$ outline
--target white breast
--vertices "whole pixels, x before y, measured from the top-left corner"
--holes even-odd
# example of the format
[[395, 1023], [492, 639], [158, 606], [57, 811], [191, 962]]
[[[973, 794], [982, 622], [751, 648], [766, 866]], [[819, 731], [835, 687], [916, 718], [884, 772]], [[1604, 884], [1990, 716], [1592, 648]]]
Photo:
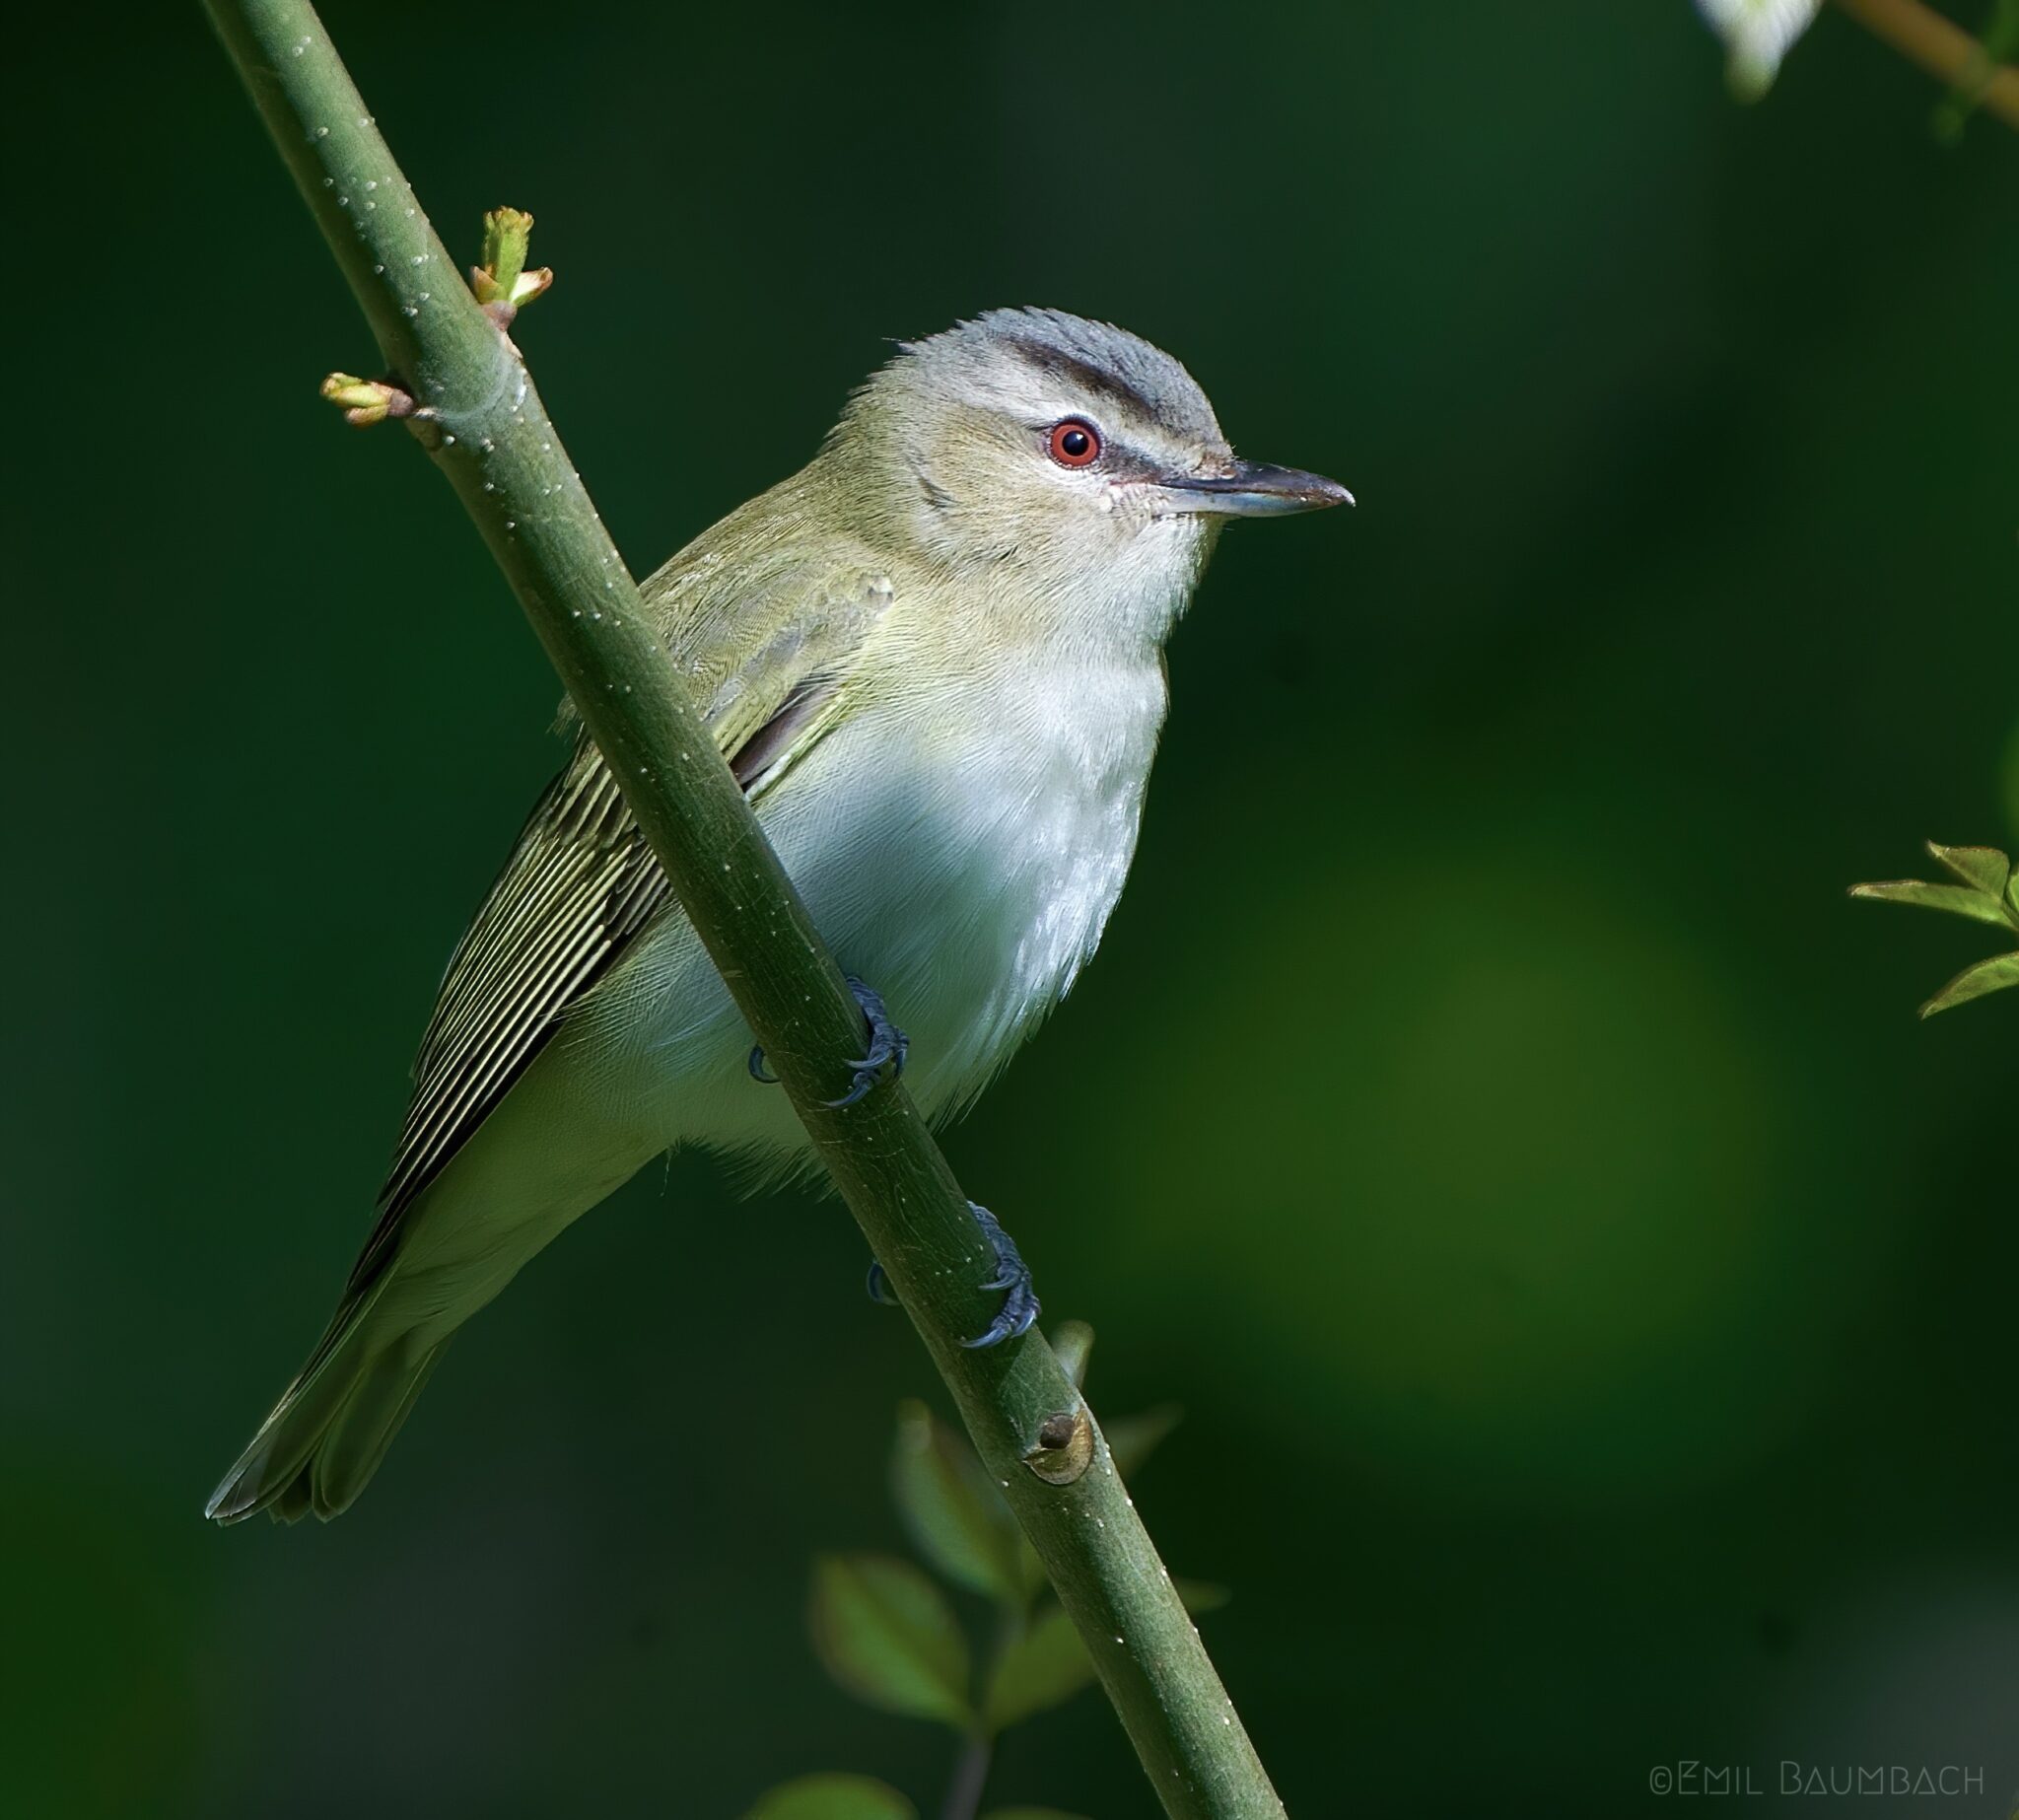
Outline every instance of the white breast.
[[[942, 691], [927, 714], [888, 704], [865, 707], [804, 756], [790, 782], [758, 805], [767, 833], [843, 968], [875, 986], [912, 1041], [906, 1084], [929, 1116], [956, 1109], [973, 1097], [1065, 992], [1095, 946], [1133, 859], [1148, 773], [1167, 701], [1163, 673], [1152, 650], [1130, 662], [1021, 674], [1011, 685]], [[802, 1154], [805, 1138], [783, 1094], [754, 1086], [743, 1064], [750, 1037], [706, 954], [682, 919], [669, 918], [639, 944], [578, 1020], [577, 1047], [592, 1057], [611, 1119], [638, 1133], [644, 1152], [690, 1141], [782, 1159]]]
[[1013, 682], [936, 703], [929, 722], [895, 709], [879, 710], [822, 744], [819, 789], [799, 793], [810, 813], [785, 816], [772, 835], [843, 965], [876, 985], [914, 1041], [910, 1085], [930, 1112], [969, 1099], [1066, 990], [1093, 949], [1124, 883], [1134, 852], [1149, 770], [1167, 700], [1161, 665], [1152, 657], [1129, 665], [1019, 674]]

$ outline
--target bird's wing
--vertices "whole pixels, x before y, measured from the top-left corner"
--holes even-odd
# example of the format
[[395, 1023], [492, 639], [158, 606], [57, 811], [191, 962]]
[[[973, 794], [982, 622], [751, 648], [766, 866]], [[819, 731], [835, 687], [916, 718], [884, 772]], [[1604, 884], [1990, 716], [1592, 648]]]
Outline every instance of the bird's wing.
[[[352, 1274], [353, 1293], [366, 1287], [391, 1252], [402, 1216], [529, 1065], [567, 1011], [611, 964], [667, 900], [667, 882], [594, 744], [583, 734], [571, 761], [537, 805], [489, 895], [453, 955], [415, 1063], [413, 1094], [381, 1199], [381, 1221]], [[831, 727], [869, 638], [893, 595], [889, 580], [857, 565], [751, 563], [731, 598], [712, 580], [703, 550], [681, 570], [679, 558], [648, 587], [670, 651], [738, 779], [753, 797], [772, 787]]]

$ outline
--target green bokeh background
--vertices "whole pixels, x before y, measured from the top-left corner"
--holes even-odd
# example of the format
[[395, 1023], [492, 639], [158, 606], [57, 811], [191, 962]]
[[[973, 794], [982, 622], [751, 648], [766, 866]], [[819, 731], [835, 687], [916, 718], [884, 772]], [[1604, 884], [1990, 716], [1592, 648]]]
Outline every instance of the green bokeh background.
[[[2019, 1780], [2018, 1004], [1993, 999], [1918, 1027], [1912, 1009], [1991, 933], [1845, 903], [1846, 882], [1920, 869], [1916, 840], [2019, 840], [2019, 136], [1981, 120], [1954, 153], [1930, 141], [1931, 84], [1832, 13], [1757, 109], [1728, 103], [1716, 48], [1686, 6], [1386, 4], [949, 11], [331, 4], [327, 19], [419, 191], [459, 245], [497, 201], [532, 208], [559, 285], [521, 337], [604, 515], [639, 570], [802, 459], [885, 338], [1004, 303], [1044, 302], [1120, 320], [1186, 359], [1243, 451], [1339, 474], [1359, 511], [1230, 534], [1171, 655], [1175, 702], [1135, 875], [1092, 972], [949, 1148], [1035, 1258], [1048, 1309], [1094, 1322], [1096, 1402], [1191, 1412], [1137, 1489], [1171, 1565], [1233, 1587], [1206, 1634], [1293, 1813], [1618, 1815], [1650, 1806], [1649, 1770], [1686, 1761], [1974, 1765], [1984, 1791], [1939, 1812], [2003, 1815]], [[769, 1782], [816, 1767], [873, 1771], [936, 1802], [951, 1740], [856, 1707], [820, 1678], [801, 1623], [812, 1551], [899, 1545], [881, 1468], [896, 1400], [933, 1386], [907, 1325], [861, 1302], [862, 1242], [837, 1206], [804, 1193], [740, 1203], [705, 1156], [651, 1170], [564, 1240], [460, 1341], [365, 1502], [329, 1529], [206, 1528], [200, 1503], [317, 1329], [363, 1231], [436, 974], [556, 754], [553, 678], [447, 491], [399, 435], [350, 436], [313, 396], [320, 373], [373, 360], [357, 314], [193, 8], [48, 9], [20, 45], [10, 111], [9, 562], [15, 669], [0, 1411], [8, 1621], [0, 1808], [17, 1815], [735, 1815]], [[994, 1790], [1109, 1819], [1150, 1811], [1122, 1736], [1092, 1696], [1011, 1736]]]

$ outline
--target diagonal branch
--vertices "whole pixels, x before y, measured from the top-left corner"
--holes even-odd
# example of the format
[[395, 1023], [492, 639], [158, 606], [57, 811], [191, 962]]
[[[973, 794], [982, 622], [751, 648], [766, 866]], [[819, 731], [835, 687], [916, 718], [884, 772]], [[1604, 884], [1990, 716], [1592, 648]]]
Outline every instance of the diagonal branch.
[[1983, 43], [1918, 0], [1836, 0], [1839, 7], [1874, 35], [1949, 86], [1971, 92], [1976, 105], [2019, 129], [2019, 68], [1991, 61]]
[[1168, 1814], [1214, 1820], [1281, 1814], [1279, 1801], [1126, 1493], [1080, 1396], [1038, 1332], [982, 1352], [958, 1344], [995, 1313], [983, 1283], [994, 1267], [948, 1165], [900, 1085], [888, 1084], [846, 1111], [833, 1108], [863, 1029], [854, 999], [646, 623], [637, 593], [503, 327], [475, 299], [419, 206], [312, 7], [303, 0], [207, 0], [209, 14], [371, 324], [414, 431], [451, 481], [512, 586], [694, 925], [785, 1085], [820, 1156], [892, 1282], [1088, 1649]]

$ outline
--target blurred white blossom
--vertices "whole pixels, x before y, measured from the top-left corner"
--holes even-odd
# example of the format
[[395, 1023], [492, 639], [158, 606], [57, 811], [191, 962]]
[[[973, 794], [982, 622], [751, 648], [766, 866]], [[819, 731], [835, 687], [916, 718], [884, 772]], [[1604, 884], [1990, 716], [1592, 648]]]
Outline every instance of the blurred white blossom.
[[1745, 100], [1757, 100], [1773, 83], [1783, 56], [1814, 19], [1822, 0], [1696, 0], [1698, 10], [1722, 39], [1728, 50], [1727, 78], [1735, 94]]

